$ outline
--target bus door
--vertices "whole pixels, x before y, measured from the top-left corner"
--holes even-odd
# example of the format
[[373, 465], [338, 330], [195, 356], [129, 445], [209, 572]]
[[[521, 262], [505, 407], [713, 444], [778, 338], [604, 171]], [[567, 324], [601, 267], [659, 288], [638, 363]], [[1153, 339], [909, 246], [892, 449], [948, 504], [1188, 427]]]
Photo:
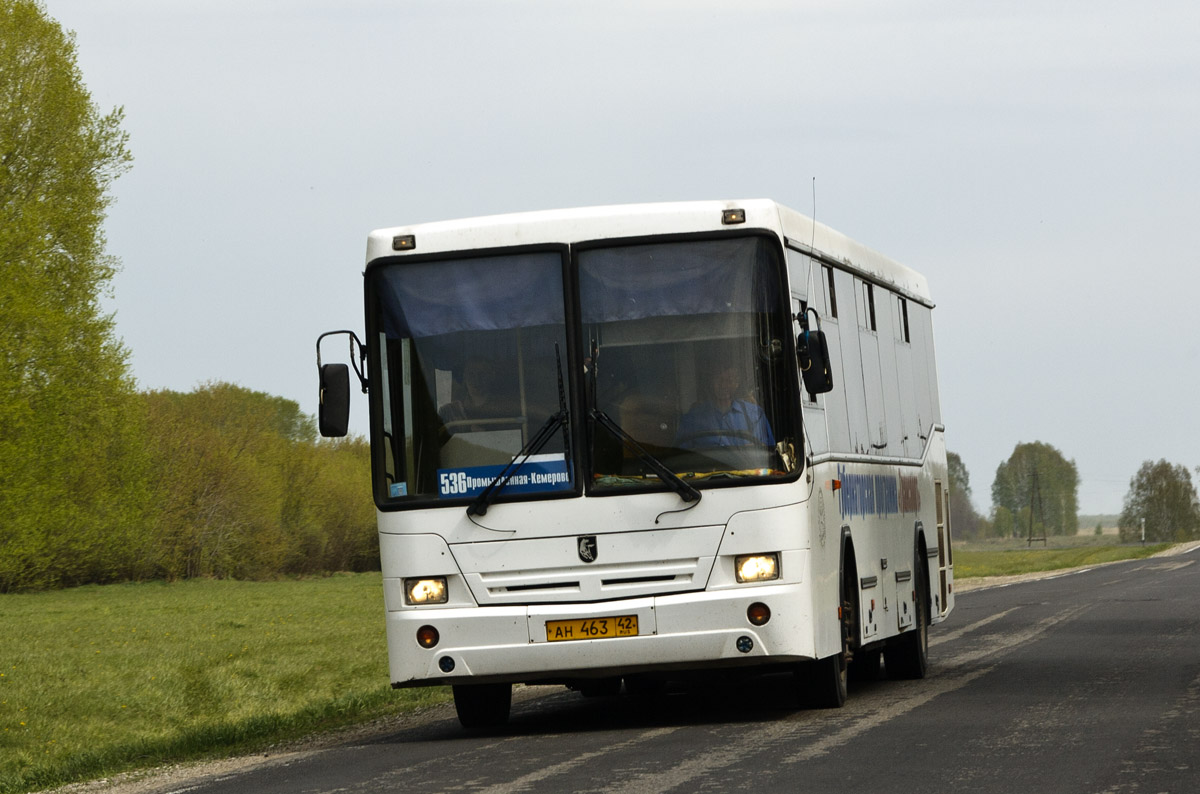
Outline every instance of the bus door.
[[939, 481], [935, 481], [936, 497], [936, 516], [938, 547], [938, 576], [939, 594], [938, 611], [942, 616], [949, 610], [949, 587], [952, 568], [952, 556], [949, 515], [949, 490]]

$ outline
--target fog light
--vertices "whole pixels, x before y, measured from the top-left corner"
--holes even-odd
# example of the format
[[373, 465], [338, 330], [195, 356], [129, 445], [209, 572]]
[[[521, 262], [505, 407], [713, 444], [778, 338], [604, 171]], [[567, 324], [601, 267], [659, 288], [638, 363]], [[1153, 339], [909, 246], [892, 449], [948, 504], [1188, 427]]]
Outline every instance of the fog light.
[[740, 556], [735, 558], [735, 574], [737, 582], [742, 583], [774, 580], [779, 578], [778, 553], [763, 554]]
[[756, 602], [752, 604], [748, 607], [747, 614], [748, 619], [751, 624], [757, 626], [761, 626], [765, 624], [770, 620], [771, 614], [769, 607], [765, 604]]
[[448, 601], [448, 594], [445, 577], [431, 577], [429, 578], [412, 578], [404, 580], [405, 595], [406, 601], [409, 605], [421, 605], [443, 603]]
[[433, 648], [438, 644], [440, 637], [438, 631], [432, 626], [426, 625], [420, 627], [417, 631], [416, 638], [419, 645], [424, 648]]
[[748, 653], [753, 649], [754, 645], [753, 639], [748, 636], [740, 636], [736, 642], [736, 647], [739, 652], [744, 653]]
[[440, 670], [445, 673], [451, 673], [455, 668], [455, 661], [450, 656], [443, 656], [438, 661], [438, 665]]

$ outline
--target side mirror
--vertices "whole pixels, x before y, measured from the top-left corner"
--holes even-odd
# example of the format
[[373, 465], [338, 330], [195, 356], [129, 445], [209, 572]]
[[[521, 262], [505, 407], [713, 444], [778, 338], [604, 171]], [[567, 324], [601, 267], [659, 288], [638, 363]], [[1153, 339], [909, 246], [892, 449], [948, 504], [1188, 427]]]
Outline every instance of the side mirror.
[[802, 332], [797, 338], [798, 363], [805, 387], [812, 395], [829, 392], [833, 387], [832, 373], [829, 366], [829, 354], [826, 339], [822, 330]]
[[[829, 353], [825, 336], [819, 325], [819, 315], [810, 307], [803, 310], [796, 318], [803, 329], [797, 337], [797, 359], [806, 390], [813, 395], [830, 392], [833, 387], [833, 378], [829, 363]], [[807, 316], [811, 312], [816, 320], [816, 329], [810, 329]]]
[[[319, 433], [325, 437], [345, 437], [348, 431], [350, 394], [349, 385], [349, 367], [345, 364], [321, 364], [321, 341], [327, 336], [345, 334], [350, 337], [350, 357], [364, 394], [368, 392], [368, 383], [364, 375], [366, 352], [365, 347], [352, 330], [328, 331], [318, 336], [316, 344], [316, 359], [320, 381], [318, 419]], [[359, 363], [355, 363], [356, 353]]]
[[349, 367], [345, 364], [326, 364], [319, 367], [320, 383], [320, 393], [318, 417], [320, 434], [324, 437], [345, 437], [348, 431], [350, 394], [349, 377]]

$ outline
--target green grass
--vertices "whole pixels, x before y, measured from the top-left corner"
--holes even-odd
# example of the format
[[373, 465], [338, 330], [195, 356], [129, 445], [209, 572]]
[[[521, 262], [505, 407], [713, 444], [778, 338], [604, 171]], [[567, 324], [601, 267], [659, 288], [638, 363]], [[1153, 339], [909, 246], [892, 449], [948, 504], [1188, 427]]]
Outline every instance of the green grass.
[[976, 577], [1012, 575], [1035, 572], [1059, 570], [1130, 559], [1142, 559], [1169, 548], [1171, 543], [1143, 546], [1083, 545], [1061, 548], [980, 549], [956, 548], [954, 552], [954, 570], [956, 580]]
[[273, 582], [196, 581], [84, 587], [54, 592], [0, 596], [0, 793], [23, 792], [170, 762], [252, 750], [315, 732], [375, 718], [448, 697], [445, 689], [392, 690], [389, 684], [380, 573]]

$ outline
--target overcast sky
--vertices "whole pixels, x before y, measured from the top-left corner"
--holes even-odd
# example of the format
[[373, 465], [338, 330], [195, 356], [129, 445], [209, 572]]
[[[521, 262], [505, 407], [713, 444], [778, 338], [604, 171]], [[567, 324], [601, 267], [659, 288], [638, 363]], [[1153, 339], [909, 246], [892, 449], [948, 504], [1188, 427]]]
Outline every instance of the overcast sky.
[[[323, 330], [362, 327], [361, 276], [366, 235], [373, 228], [501, 212], [641, 201], [767, 197], [812, 215], [814, 178], [817, 219], [927, 275], [937, 307], [934, 318], [946, 439], [969, 468], [976, 505], [986, 512], [995, 470], [1020, 441], [1049, 442], [1079, 466], [1081, 513], [1119, 512], [1130, 478], [1146, 459], [1200, 465], [1200, 338], [1193, 329], [1200, 274], [1194, 241], [1200, 202], [1200, 2], [1171, 2], [897, 2], [644, 0], [640, 2], [297, 0], [45, 0], [50, 14], [75, 33], [83, 77], [101, 109], [124, 106], [135, 166], [119, 183], [107, 226], [109, 250], [124, 263], [109, 304], [141, 388], [189, 390], [206, 381], [228, 381], [295, 400], [316, 413], [315, 337]], [[357, 400], [353, 424], [365, 433], [365, 399]]]

